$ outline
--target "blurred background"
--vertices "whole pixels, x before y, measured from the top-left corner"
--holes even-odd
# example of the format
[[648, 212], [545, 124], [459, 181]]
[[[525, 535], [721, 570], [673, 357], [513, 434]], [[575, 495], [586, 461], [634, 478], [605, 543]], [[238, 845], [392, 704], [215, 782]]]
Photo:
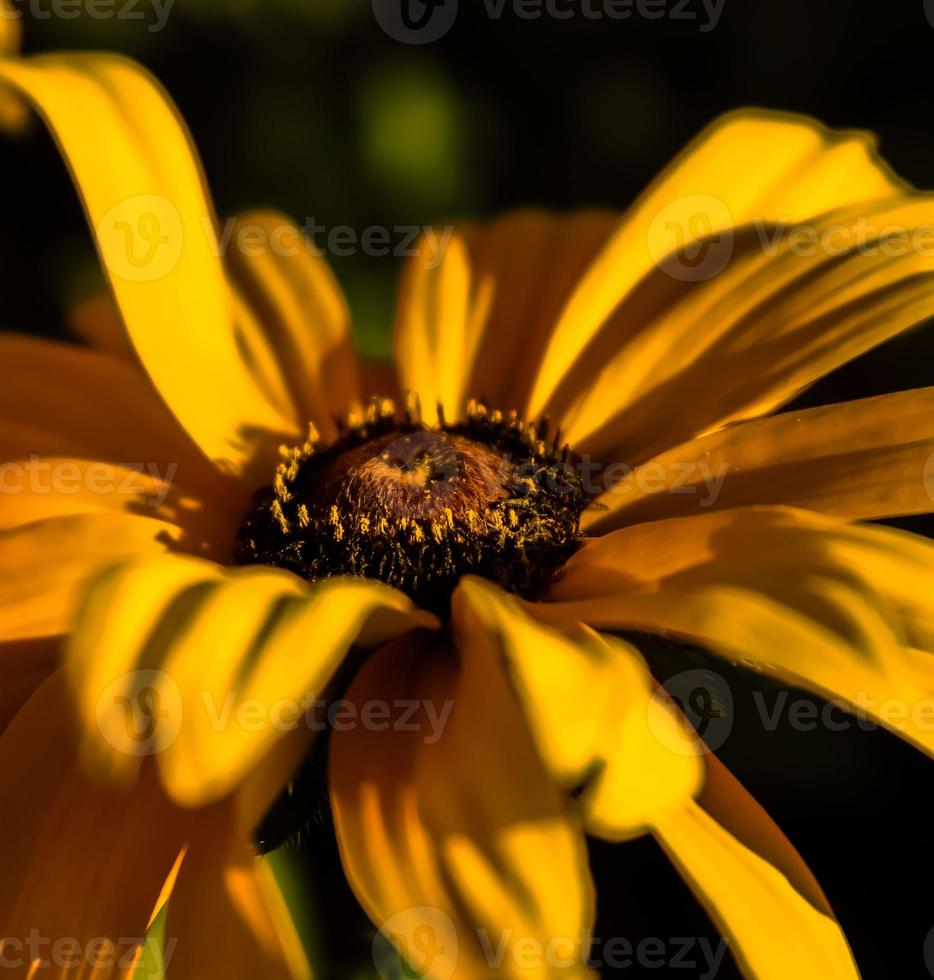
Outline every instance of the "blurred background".
[[[413, 226], [495, 214], [528, 203], [563, 209], [593, 204], [622, 210], [674, 153], [718, 113], [749, 103], [813, 114], [830, 125], [874, 130], [896, 171], [920, 187], [934, 187], [934, 6], [915, 0], [886, 5], [838, 0], [725, 0], [716, 17], [697, 0], [683, 4], [686, 18], [521, 19], [507, 2], [500, 18], [489, 17], [487, 3], [462, 0], [456, 22], [434, 43], [406, 45], [379, 26], [369, 0], [180, 0], [170, 6], [137, 0], [128, 18], [50, 15], [52, 0], [30, 0], [24, 7], [25, 51], [107, 48], [138, 58], [161, 79], [175, 98], [199, 145], [220, 216], [272, 205], [321, 228], [388, 228], [395, 246]], [[783, 691], [694, 651], [660, 649], [651, 654], [660, 675], [690, 667], [712, 672], [732, 693], [735, 729], [719, 753], [795, 842], [822, 882], [868, 978], [934, 977], [934, 938], [925, 965], [925, 940], [934, 925], [933, 764], [882, 731], [794, 731], [783, 715], [775, 732], [765, 731], [753, 695], [758, 691], [773, 708]], [[79, 205], [61, 162], [40, 126], [0, 145], [0, 177], [6, 190], [0, 218], [0, 259], [4, 276], [1, 327], [58, 337], [71, 304], [101, 287], [101, 280]], [[645, 938], [705, 937], [716, 947], [717, 933], [653, 843], [593, 846], [593, 864], [601, 893], [597, 937]], [[367, 927], [336, 876], [327, 820], [320, 819], [291, 857], [317, 924], [312, 941], [328, 951], [336, 977], [373, 975], [372, 960], [355, 960], [360, 943], [368, 954]], [[843, 369], [803, 397], [799, 404], [815, 404], [934, 383], [934, 333], [924, 327]], [[329, 256], [349, 297], [359, 344], [370, 356], [386, 356], [400, 258], [357, 254]], [[695, 948], [696, 965], [630, 966], [620, 976], [705, 976], [706, 963]], [[736, 976], [728, 956], [715, 975]], [[930, 524], [905, 521], [901, 525], [929, 533]]]

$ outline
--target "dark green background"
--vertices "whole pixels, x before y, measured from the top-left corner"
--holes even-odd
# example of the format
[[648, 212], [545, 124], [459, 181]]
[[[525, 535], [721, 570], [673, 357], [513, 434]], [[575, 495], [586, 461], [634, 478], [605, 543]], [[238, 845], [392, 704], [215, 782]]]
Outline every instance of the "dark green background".
[[[696, 22], [555, 20], [489, 19], [479, 0], [462, 0], [458, 20], [444, 40], [420, 48], [398, 44], [377, 28], [367, 0], [278, 0], [239, 2], [177, 0], [163, 32], [151, 33], [138, 21], [34, 20], [26, 23], [26, 50], [111, 48], [139, 58], [161, 78], [178, 102], [200, 146], [220, 215], [269, 204], [331, 228], [410, 225], [497, 213], [524, 203], [566, 208], [596, 204], [622, 209], [665, 162], [713, 116], [742, 104], [806, 111], [835, 126], [873, 129], [897, 171], [918, 185], [934, 187], [934, 31], [919, 0], [865, 4], [836, 0], [727, 0], [717, 28], [702, 34]], [[720, 754], [790, 834], [829, 893], [867, 978], [926, 977], [921, 947], [933, 924], [931, 818], [933, 765], [886, 733], [763, 731], [750, 697], [763, 680], [713, 663], [732, 688], [737, 707], [736, 727]], [[68, 302], [96, 287], [96, 265], [75, 196], [48, 138], [40, 129], [2, 144], [2, 326], [56, 336]], [[599, 937], [714, 936], [712, 927], [651, 841], [594, 847], [594, 867], [601, 889]], [[809, 404], [934, 383], [931, 329], [921, 329], [844, 369], [801, 399]], [[386, 353], [398, 262], [359, 255], [334, 261], [354, 308], [359, 342], [371, 354]], [[330, 916], [321, 937], [334, 951], [346, 952], [358, 926], [347, 926], [346, 895], [335, 882], [322, 888]], [[306, 834], [302, 859], [323, 868], [327, 824]], [[659, 672], [684, 654], [658, 653]], [[925, 522], [901, 522], [924, 531]]]

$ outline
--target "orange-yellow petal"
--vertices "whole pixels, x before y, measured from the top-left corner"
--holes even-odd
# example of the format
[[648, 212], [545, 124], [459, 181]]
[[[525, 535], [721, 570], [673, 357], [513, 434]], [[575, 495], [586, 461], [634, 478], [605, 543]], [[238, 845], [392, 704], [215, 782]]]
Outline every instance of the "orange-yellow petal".
[[436, 400], [442, 399], [447, 414], [453, 419], [462, 411], [464, 398], [483, 397], [495, 408], [523, 410], [540, 358], [562, 306], [575, 287], [581, 274], [606, 240], [619, 217], [611, 212], [583, 211], [564, 216], [536, 210], [518, 210], [485, 225], [465, 224], [433, 229], [419, 239], [408, 262], [399, 303], [395, 341], [401, 388], [418, 393], [424, 407], [433, 411]]
[[931, 672], [921, 668], [920, 657], [934, 655], [934, 547], [925, 539], [883, 527], [849, 524], [800, 509], [744, 508], [636, 525], [591, 541], [571, 559], [553, 590], [556, 603], [541, 607], [546, 615], [577, 618], [594, 626], [670, 633], [849, 706], [933, 754], [934, 738], [930, 722], [932, 698]]
[[[168, 555], [150, 561], [145, 559], [110, 568], [89, 588], [69, 644], [67, 660], [85, 730], [87, 760], [119, 782], [135, 778], [142, 755], [155, 751], [166, 792], [181, 806], [200, 806], [229, 794], [261, 763], [277, 769], [269, 754], [284, 747], [291, 754], [293, 746], [286, 736], [297, 731], [311, 734], [303, 720], [352, 643], [369, 646], [416, 627], [434, 625], [433, 616], [417, 612], [408, 598], [385, 585], [360, 579], [333, 578], [311, 585], [280, 569], [257, 567], [226, 570], [203, 560]], [[143, 736], [138, 742], [127, 736], [127, 710], [133, 710]]]
[[924, 388], [771, 416], [734, 425], [686, 442], [623, 474], [582, 517], [582, 529], [590, 533], [601, 533], [630, 524], [736, 506], [771, 504], [791, 505], [851, 519], [870, 519], [934, 511], [934, 388]]
[[231, 297], [220, 261], [215, 218], [192, 141], [168, 95], [146, 71], [131, 61], [109, 54], [58, 54], [0, 61], [0, 79], [16, 88], [38, 111], [53, 134], [72, 173], [125, 324], [143, 364], [177, 417], [209, 457], [236, 473], [246, 469], [266, 442], [294, 433], [293, 422], [274, 409], [256, 383], [236, 343]]
[[[592, 894], [582, 833], [541, 764], [519, 709], [496, 663], [481, 652], [466, 654], [460, 661], [442, 644], [416, 644], [404, 639], [379, 650], [362, 668], [346, 697], [361, 713], [367, 705], [386, 706], [380, 724], [359, 724], [331, 735], [330, 784], [338, 840], [347, 877], [370, 917], [415, 969], [432, 978], [587, 976], [581, 939], [593, 922]], [[417, 705], [417, 711], [404, 719], [399, 713], [403, 705]]]
[[[630, 346], [642, 336], [643, 357], [629, 371], [648, 369], [648, 350], [654, 337], [667, 344], [679, 338], [659, 336], [660, 331], [635, 317], [627, 300], [643, 288], [637, 285], [673, 254], [685, 249], [699, 268], [685, 265], [682, 281], [669, 278], [666, 291], [673, 300], [683, 291], [677, 287], [707, 275], [729, 251], [732, 230], [758, 219], [766, 224], [803, 222], [830, 210], [903, 192], [906, 188], [876, 156], [874, 140], [865, 133], [833, 132], [810, 118], [760, 110], [739, 110], [714, 122], [674, 160], [628, 211], [614, 236], [585, 273], [562, 313], [546, 350], [529, 404], [530, 414], [544, 413], [554, 403], [558, 387], [580, 360], [589, 360], [592, 380], [607, 365], [594, 355], [600, 333], [611, 333], [619, 347]], [[632, 374], [620, 380], [612, 408], [631, 397]], [[706, 322], [682, 323], [681, 340], [708, 327]], [[713, 252], [708, 256], [704, 240], [712, 242]]]
[[66, 678], [59, 671], [38, 690], [0, 738], [0, 864], [0, 919], [3, 923], [3, 965], [13, 968], [12, 976], [25, 976], [34, 957], [47, 961], [49, 967], [39, 972], [64, 976], [75, 972], [89, 954], [101, 980], [130, 976], [134, 942], [143, 942], [154, 904], [181, 846], [181, 829], [163, 807], [155, 778], [144, 778], [131, 794], [122, 795], [88, 781], [77, 759], [77, 730]]
[[325, 439], [337, 436], [334, 420], [360, 408], [358, 369], [351, 339], [349, 309], [333, 273], [302, 230], [284, 215], [269, 211], [247, 212], [226, 227], [228, 264], [235, 281], [260, 323], [302, 420], [314, 422]]
[[643, 660], [632, 646], [572, 623], [559, 630], [534, 619], [535, 605], [523, 604], [483, 579], [468, 577], [461, 581], [453, 599], [453, 616], [459, 643], [468, 655], [483, 656], [485, 662], [503, 662], [519, 697], [540, 753], [551, 774], [567, 791], [584, 789], [579, 801], [588, 829], [603, 836], [620, 839], [644, 833], [662, 813], [682, 805], [698, 791], [703, 778], [699, 747], [665, 700], [655, 696], [655, 685]]
[[0, 581], [0, 642], [64, 635], [72, 626], [82, 592], [88, 581], [110, 563], [163, 552], [179, 541], [180, 533], [177, 527], [160, 520], [122, 513], [97, 513], [54, 517], [0, 532], [0, 568], [5, 569]]
[[267, 863], [253, 854], [248, 840], [239, 835], [228, 808], [217, 807], [199, 817], [170, 896], [163, 940], [166, 980], [199, 980], [211, 976], [230, 978], [289, 978], [311, 980], [311, 971], [288, 910]]

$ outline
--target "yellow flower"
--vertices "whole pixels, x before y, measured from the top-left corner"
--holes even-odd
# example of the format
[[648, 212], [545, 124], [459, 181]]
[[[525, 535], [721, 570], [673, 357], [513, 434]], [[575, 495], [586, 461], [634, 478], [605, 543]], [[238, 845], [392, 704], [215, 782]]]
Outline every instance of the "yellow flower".
[[[355, 362], [344, 301], [328, 269], [281, 215], [243, 215], [234, 230], [258, 231], [267, 248], [222, 250], [202, 171], [182, 121], [160, 86], [137, 65], [109, 54], [0, 59], [0, 76], [44, 117], [73, 173], [117, 304], [85, 308], [75, 321], [96, 350], [7, 335], [0, 338], [0, 454], [3, 460], [0, 614], [0, 930], [5, 958], [27, 957], [29, 933], [78, 942], [141, 936], [168, 896], [169, 977], [308, 975], [287, 909], [251, 843], [258, 823], [310, 747], [308, 726], [219, 722], [212, 710], [300, 705], [325, 694], [351, 646], [371, 648], [345, 696], [351, 705], [410, 703], [448, 713], [441, 728], [355, 724], [331, 733], [329, 787], [345, 874], [371, 919], [433, 977], [538, 976], [589, 975], [580, 939], [594, 923], [585, 834], [618, 840], [653, 834], [723, 931], [748, 976], [856, 977], [847, 943], [819, 886], [788, 841], [662, 696], [636, 646], [604, 631], [647, 631], [680, 638], [863, 711], [929, 753], [934, 739], [916, 710], [933, 694], [934, 552], [924, 539], [855, 521], [931, 510], [924, 465], [934, 445], [934, 389], [769, 416], [819, 377], [934, 313], [934, 259], [922, 248], [893, 246], [934, 225], [934, 197], [913, 191], [881, 164], [867, 135], [831, 132], [812, 120], [752, 110], [726, 116], [703, 133], [626, 213], [524, 211], [455, 231], [438, 264], [417, 253], [406, 272], [395, 330], [396, 378]], [[538, 478], [575, 481], [573, 460], [628, 464], [582, 516], [583, 541], [569, 541], [560, 522], [571, 512]], [[536, 467], [529, 493], [552, 511], [501, 507], [507, 442]], [[467, 505], [460, 490], [439, 510], [430, 481], [453, 485], [472, 465], [490, 511]], [[544, 445], [541, 431], [492, 414], [497, 406], [558, 425], [577, 456]], [[426, 408], [431, 425], [402, 421], [383, 400], [403, 392]], [[371, 451], [373, 433], [402, 440], [403, 461]], [[232, 568], [236, 547], [281, 566]], [[545, 591], [536, 579], [581, 543]], [[816, 249], [782, 231], [800, 224], [816, 235]], [[495, 968], [483, 943], [506, 943]], [[508, 562], [491, 550], [494, 523]], [[530, 958], [528, 940], [551, 952]], [[54, 486], [68, 468], [72, 490]]]

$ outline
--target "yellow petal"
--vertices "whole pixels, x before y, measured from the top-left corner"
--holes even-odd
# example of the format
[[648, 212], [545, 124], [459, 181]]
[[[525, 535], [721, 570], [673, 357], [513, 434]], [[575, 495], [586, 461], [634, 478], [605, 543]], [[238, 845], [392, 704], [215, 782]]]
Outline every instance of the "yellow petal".
[[[553, 776], [567, 789], [584, 788], [579, 798], [589, 831], [616, 840], [651, 831], [662, 843], [746, 963], [755, 965], [750, 976], [780, 978], [792, 962], [834, 976], [856, 977], [846, 942], [813, 875], [768, 816], [704, 747], [664, 696], [657, 696], [647, 668], [632, 646], [567, 622], [553, 629], [534, 619], [539, 607], [510, 598], [483, 580], [465, 578], [454, 597], [454, 622], [468, 636], [467, 651], [481, 644], [505, 664], [527, 715], [539, 751]], [[719, 860], [701, 861], [710, 838], [720, 849]], [[724, 871], [729, 861], [737, 867], [732, 880]], [[708, 837], [693, 831], [689, 821], [696, 820]]]
[[88, 581], [110, 563], [145, 554], [159, 554], [178, 541], [181, 532], [170, 524], [155, 519], [116, 513], [99, 513], [49, 518], [0, 533], [0, 566], [5, 572], [0, 578], [0, 642], [63, 635], [71, 628], [82, 591]]
[[662, 817], [655, 832], [658, 839], [715, 919], [730, 937], [730, 949], [744, 967], [745, 975], [761, 980], [785, 980], [790, 976], [823, 980], [856, 980], [859, 976], [845, 938], [835, 919], [810, 903], [776, 867], [710, 815], [703, 807], [693, 802]]
[[[396, 349], [402, 389], [419, 392], [424, 407], [432, 408], [440, 397], [448, 414], [455, 418], [465, 397], [482, 397], [501, 410], [523, 410], [541, 355], [561, 308], [587, 266], [604, 242], [619, 217], [609, 212], [583, 211], [563, 216], [535, 210], [519, 210], [485, 225], [465, 224], [434, 229], [419, 240], [407, 268], [396, 327]], [[440, 247], [452, 233], [456, 235], [447, 249]]]
[[152, 388], [148, 379], [131, 365], [111, 356], [67, 345], [8, 333], [0, 335], [0, 460], [27, 460], [32, 456], [82, 457], [120, 465], [146, 468], [203, 498], [219, 503], [243, 503], [245, 489], [233, 481], [222, 478], [174, 420]]
[[[84, 727], [87, 758], [118, 781], [134, 778], [142, 755], [155, 751], [167, 793], [182, 806], [199, 806], [228, 794], [291, 732], [305, 730], [304, 713], [321, 694], [351, 643], [369, 646], [416, 627], [434, 625], [433, 617], [416, 611], [408, 598], [384, 585], [360, 579], [332, 578], [310, 586], [294, 575], [272, 568], [225, 569], [201, 560], [169, 555], [151, 561], [141, 560], [108, 570], [89, 590], [68, 648], [68, 667], [76, 688]], [[139, 741], [127, 732], [127, 705], [138, 706]]]
[[[876, 156], [874, 139], [863, 133], [834, 132], [807, 118], [760, 110], [741, 110], [718, 119], [685, 150], [631, 207], [615, 235], [590, 267], [564, 309], [549, 344], [530, 400], [529, 411], [533, 416], [547, 411], [561, 382], [580, 359], [589, 359], [591, 378], [605, 366], [594, 353], [594, 341], [603, 332], [612, 332], [619, 347], [628, 344], [644, 326], [624, 303], [644, 276], [658, 271], [658, 265], [681, 246], [689, 250], [705, 238], [726, 243], [712, 257], [728, 254], [730, 230], [759, 218], [769, 225], [778, 221], [801, 222], [833, 209], [891, 195], [906, 188]], [[617, 388], [614, 407], [633, 394], [622, 382]], [[669, 279], [667, 292], [676, 298], [681, 291], [677, 280]], [[699, 331], [698, 322], [684, 325], [682, 333]]]
[[934, 388], [925, 388], [782, 414], [722, 429], [683, 444], [628, 472], [583, 515], [582, 528], [589, 533], [603, 533], [624, 525], [728, 507], [763, 504], [788, 504], [847, 518], [869, 519], [934, 511]]
[[925, 539], [883, 527], [849, 524], [800, 509], [743, 508], [628, 527], [590, 542], [570, 560], [554, 590], [556, 605], [541, 607], [549, 616], [574, 617], [597, 627], [644, 629], [678, 636], [832, 699], [838, 699], [933, 754], [934, 736], [931, 729], [931, 673], [918, 668], [918, 651], [934, 652], [934, 546]]
[[457, 419], [462, 413], [470, 395], [467, 390], [468, 377], [463, 365], [473, 362], [479, 340], [479, 323], [490, 301], [491, 287], [489, 283], [478, 284], [476, 297], [472, 293], [471, 272], [465, 234], [454, 233], [444, 245], [441, 254], [429, 253], [422, 244], [416, 246], [416, 254], [406, 267], [401, 287], [394, 336], [395, 357], [400, 374], [401, 388], [419, 397], [426, 420], [436, 420], [436, 407], [440, 403], [451, 420]]
[[172, 527], [173, 549], [221, 560], [229, 556], [232, 532], [242, 516], [231, 508], [226, 508], [224, 499], [203, 502], [173, 485], [171, 469], [160, 476], [99, 461], [51, 457], [33, 457], [25, 460], [0, 463], [0, 532], [16, 529], [41, 520], [86, 515], [124, 514], [166, 523]]
[[[718, 275], [698, 282], [676, 283], [664, 270], [655, 270], [620, 307], [618, 324], [609, 326], [588, 350], [587, 361], [568, 373], [548, 411], [563, 422], [567, 437], [579, 451], [636, 464], [689, 438], [728, 423], [767, 414], [840, 365], [927, 318], [932, 313], [931, 284], [934, 279], [934, 250], [924, 237], [934, 222], [934, 196], [916, 195], [884, 202], [869, 202], [813, 220], [808, 226], [817, 237], [817, 244], [801, 247], [793, 233], [782, 233], [773, 245], [763, 239], [776, 231], [752, 225], [736, 235], [730, 262]], [[905, 236], [904, 243], [889, 239], [897, 233]]]
[[223, 231], [229, 238], [227, 255], [233, 276], [260, 322], [285, 379], [301, 419], [314, 421], [325, 439], [337, 436], [334, 419], [360, 408], [358, 371], [350, 333], [349, 308], [326, 261], [314, 251], [314, 245], [291, 220], [276, 212], [258, 211], [244, 214]]
[[681, 806], [699, 790], [702, 777], [699, 747], [664, 700], [654, 695], [655, 685], [641, 657], [629, 644], [602, 636], [580, 626], [566, 626], [561, 632], [534, 620], [535, 606], [521, 603], [480, 578], [464, 578], [453, 599], [453, 615], [461, 646], [469, 653], [484, 649], [488, 660], [505, 662], [540, 752], [552, 776], [569, 791], [584, 788], [580, 801], [588, 829], [603, 836], [620, 839], [644, 833], [664, 812]]
[[311, 972], [286, 905], [267, 864], [253, 855], [246, 840], [238, 835], [226, 808], [215, 808], [217, 812], [200, 819], [171, 893], [163, 943], [167, 980], [199, 980], [211, 976], [230, 978], [311, 978]]
[[174, 413], [208, 456], [237, 473], [244, 469], [269, 433], [293, 434], [293, 424], [271, 406], [256, 384], [236, 344], [229, 291], [220, 262], [214, 216], [199, 163], [187, 131], [169, 97], [145, 70], [124, 58], [105, 54], [63, 54], [0, 61], [0, 78], [15, 87], [36, 108], [53, 133], [73, 175], [123, 319], [142, 362]]
[[[78, 762], [76, 725], [64, 676], [59, 671], [40, 688], [0, 738], [0, 857], [4, 871], [0, 879], [0, 919], [3, 923], [3, 952], [5, 966], [16, 960], [30, 961], [30, 935], [47, 941], [37, 949], [39, 958], [59, 958], [62, 977], [74, 971], [88, 951], [101, 967], [95, 978], [128, 977], [134, 940], [143, 940], [155, 900], [181, 846], [180, 828], [164, 810], [154, 778], [143, 779], [132, 794], [121, 795], [87, 781]], [[26, 975], [25, 967], [14, 975]]]
[[[360, 710], [371, 703], [387, 707], [388, 723], [361, 725], [331, 735], [330, 784], [338, 840], [348, 880], [371, 918], [416, 969], [433, 978], [586, 976], [580, 939], [593, 920], [591, 887], [581, 832], [543, 768], [517, 706], [496, 663], [481, 650], [467, 652], [460, 664], [443, 644], [418, 644], [406, 638], [379, 651], [362, 667], [346, 698]], [[398, 707], [417, 702], [420, 709], [403, 723]]]

